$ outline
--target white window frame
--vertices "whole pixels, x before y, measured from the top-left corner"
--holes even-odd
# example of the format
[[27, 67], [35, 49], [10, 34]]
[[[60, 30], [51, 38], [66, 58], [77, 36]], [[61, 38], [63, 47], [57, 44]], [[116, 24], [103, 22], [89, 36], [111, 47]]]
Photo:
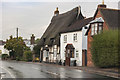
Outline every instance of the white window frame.
[[79, 52], [80, 51], [76, 50], [76, 58], [79, 58]]
[[98, 31], [97, 33], [98, 29], [98, 23], [95, 23], [94, 26], [94, 34], [97, 35]]
[[99, 23], [98, 25], [99, 29], [98, 33], [100, 34], [102, 32], [103, 28], [103, 23]]
[[94, 24], [91, 24], [91, 35], [94, 35]]
[[92, 24], [91, 25], [91, 36], [96, 35], [100, 33], [101, 33], [101, 32], [103, 29], [103, 23], [94, 23]]

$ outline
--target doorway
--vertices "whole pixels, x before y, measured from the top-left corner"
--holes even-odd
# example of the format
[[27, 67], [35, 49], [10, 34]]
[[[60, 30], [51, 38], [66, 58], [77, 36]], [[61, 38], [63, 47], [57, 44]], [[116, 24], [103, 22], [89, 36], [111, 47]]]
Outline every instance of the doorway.
[[65, 48], [66, 48], [65, 58], [66, 60], [65, 59], [65, 64], [66, 66], [70, 66], [70, 58], [74, 58], [74, 49], [75, 49], [73, 45], [71, 44], [67, 44]]

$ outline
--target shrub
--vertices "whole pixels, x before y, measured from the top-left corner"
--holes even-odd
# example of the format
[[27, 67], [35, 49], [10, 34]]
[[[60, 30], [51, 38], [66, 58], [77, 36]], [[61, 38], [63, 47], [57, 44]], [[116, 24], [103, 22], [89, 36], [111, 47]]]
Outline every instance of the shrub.
[[8, 58], [8, 54], [3, 54], [1, 55], [2, 59], [2, 60], [6, 60]]
[[36, 57], [40, 57], [40, 47], [41, 46], [37, 45], [36, 46], [35, 45], [33, 49]]
[[25, 61], [32, 61], [33, 57], [32, 58], [32, 53], [29, 49], [29, 51], [24, 51], [24, 57]]
[[107, 31], [104, 31], [103, 33], [93, 36], [93, 41], [91, 43], [91, 47], [92, 59], [95, 65], [95, 66], [102, 67], [118, 67], [119, 63], [118, 65], [118, 54], [120, 55], [120, 53], [118, 53], [118, 47], [119, 47], [118, 42], [118, 30], [111, 30]]

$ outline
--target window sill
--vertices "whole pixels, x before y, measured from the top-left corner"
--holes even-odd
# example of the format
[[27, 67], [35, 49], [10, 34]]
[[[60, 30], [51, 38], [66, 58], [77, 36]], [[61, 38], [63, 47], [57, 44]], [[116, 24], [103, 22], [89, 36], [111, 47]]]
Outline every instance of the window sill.
[[73, 41], [76, 42], [78, 42], [78, 40]]

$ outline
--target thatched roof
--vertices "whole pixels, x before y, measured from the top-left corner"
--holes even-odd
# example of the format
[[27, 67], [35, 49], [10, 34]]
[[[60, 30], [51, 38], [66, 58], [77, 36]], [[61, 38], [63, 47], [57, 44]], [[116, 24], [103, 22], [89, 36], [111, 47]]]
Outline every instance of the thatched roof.
[[[75, 22], [79, 20], [85, 19], [84, 18], [80, 10], [80, 14], [79, 11], [79, 9], [77, 6], [76, 8], [72, 9], [72, 10], [62, 14], [60, 14], [57, 16], [53, 16], [53, 17], [50, 24], [46, 30], [41, 38], [40, 43], [39, 41], [39, 45], [43, 46], [44, 45], [48, 45], [51, 46], [49, 45], [54, 44], [59, 45], [60, 43], [60, 33], [65, 30]], [[79, 15], [78, 17], [78, 12], [79, 14]]]
[[93, 20], [93, 17], [89, 17], [91, 18], [87, 18], [80, 20], [78, 20], [73, 24], [66, 29], [61, 32], [62, 33], [66, 33], [70, 32], [79, 31], [83, 29], [81, 28], [88, 24]]

